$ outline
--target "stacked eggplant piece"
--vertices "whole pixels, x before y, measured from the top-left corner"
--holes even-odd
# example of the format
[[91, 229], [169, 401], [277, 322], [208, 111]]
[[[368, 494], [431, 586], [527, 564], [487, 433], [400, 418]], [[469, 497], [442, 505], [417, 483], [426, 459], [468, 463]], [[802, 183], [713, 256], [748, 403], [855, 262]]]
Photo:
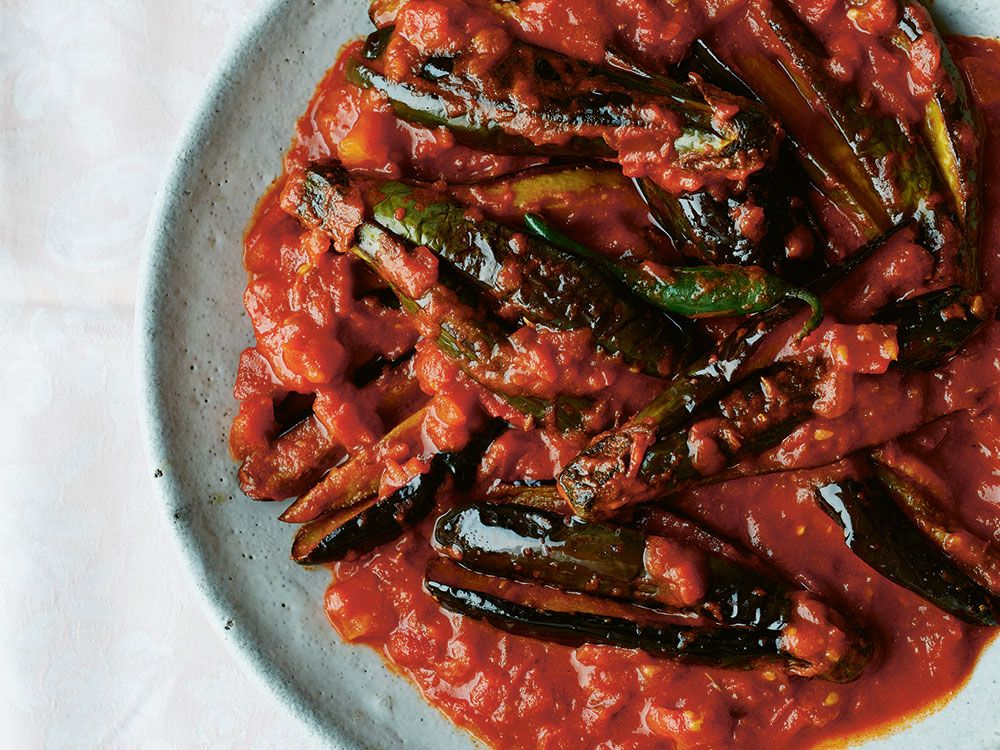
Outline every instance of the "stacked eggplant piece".
[[[346, 68], [349, 82], [374, 92], [404, 121], [448, 130], [455, 142], [493, 153], [544, 157], [552, 163], [500, 178], [524, 223], [501, 223], [439, 186], [350, 172], [337, 162], [314, 164], [286, 175], [281, 207], [371, 270], [424, 338], [480, 388], [522, 416], [521, 424], [588, 433], [592, 439], [551, 482], [523, 483], [471, 494], [481, 457], [509, 422], [485, 419], [463, 449], [429, 456], [426, 469], [385, 497], [378, 495], [383, 462], [421, 441], [426, 398], [415, 384], [411, 356], [368, 362], [352, 376], [395, 427], [375, 445], [352, 453], [326, 442], [306, 404], [267, 450], [248, 456], [240, 472], [242, 485], [251, 497], [298, 497], [281, 518], [300, 525], [291, 556], [302, 564], [326, 563], [371, 550], [440, 509], [425, 586], [442, 606], [512, 632], [569, 644], [602, 643], [730, 669], [775, 662], [794, 674], [846, 682], [860, 675], [874, 648], [858, 625], [713, 531], [669, 510], [672, 497], [690, 486], [725, 479], [740, 462], [778, 444], [815, 414], [827, 366], [820, 358], [786, 355], [823, 321], [822, 297], [900, 232], [909, 232], [936, 257], [933, 283], [879, 309], [875, 321], [896, 326], [895, 370], [931, 373], [953, 356], [989, 315], [978, 289], [979, 135], [962, 80], [947, 62], [948, 77], [928, 101], [919, 133], [886, 114], [831, 77], [822, 44], [781, 0], [748, 5], [771, 38], [757, 45], [702, 39], [683, 68], [688, 81], [652, 74], [621, 64], [598, 66], [516, 40], [489, 66], [471, 46], [440, 53], [418, 50], [391, 25], [376, 30]], [[816, 503], [843, 527], [845, 543], [871, 568], [966, 622], [995, 626], [1000, 616], [991, 559], [956, 556], [948, 542], [958, 532], [919, 485], [881, 462], [877, 451], [849, 458], [853, 475], [816, 488]], [[595, 421], [592, 399], [570, 392], [528, 393], [507, 377], [518, 348], [511, 325], [558, 331], [586, 330], [597, 352], [662, 382], [655, 399], [609, 429]], [[633, 184], [683, 263], [671, 266], [599, 252], [517, 204], [518, 186], [541, 184], [570, 196], [608, 179], [625, 181], [618, 168], [635, 177]], [[908, 2], [886, 44], [905, 57], [928, 38], [948, 57], [924, 8]], [[855, 230], [857, 245], [834, 261], [814, 206], [832, 207]], [[688, 320], [741, 316], [728, 334], [706, 347]], [[390, 63], [390, 49], [408, 45], [409, 69]], [[660, 138], [656, 152], [638, 147]]]

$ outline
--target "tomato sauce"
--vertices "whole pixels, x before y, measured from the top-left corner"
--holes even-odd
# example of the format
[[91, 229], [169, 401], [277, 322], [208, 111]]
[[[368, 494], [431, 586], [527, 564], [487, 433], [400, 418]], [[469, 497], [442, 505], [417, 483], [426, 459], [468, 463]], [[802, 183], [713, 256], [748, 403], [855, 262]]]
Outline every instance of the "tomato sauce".
[[[393, 542], [363, 557], [334, 564], [324, 608], [342, 639], [371, 647], [456, 723], [501, 748], [799, 748], [880, 731], [939, 706], [964, 684], [993, 633], [958, 621], [874, 572], [845, 546], [842, 532], [813, 501], [810, 486], [844, 473], [844, 452], [894, 439], [887, 448], [920, 465], [928, 484], [942, 487], [951, 513], [983, 545], [1000, 539], [1000, 356], [1000, 326], [991, 320], [958, 356], [935, 376], [885, 372], [891, 356], [883, 334], [840, 339], [837, 326], [865, 320], [879, 304], [921, 284], [931, 274], [927, 254], [902, 239], [854, 273], [850, 294], [827, 301], [828, 319], [815, 340], [839, 341], [843, 378], [832, 385], [826, 409], [773, 450], [740, 468], [746, 476], [684, 492], [675, 507], [745, 546], [867, 628], [877, 654], [857, 681], [844, 684], [792, 677], [778, 668], [731, 671], [677, 663], [605, 645], [573, 648], [510, 635], [444, 610], [422, 589], [434, 514]], [[240, 460], [266, 447], [282, 429], [273, 404], [290, 393], [313, 394], [314, 429], [351, 452], [371, 445], [393, 427], [345, 374], [378, 354], [393, 360], [416, 348], [413, 365], [428, 410], [420, 439], [389, 459], [380, 492], [402, 485], [436, 451], [462, 445], [486, 413], [503, 417], [516, 426], [489, 448], [476, 487], [503, 481], [549, 479], [586, 444], [587, 435], [538, 428], [497, 397], [487, 394], [424, 339], [403, 311], [378, 304], [367, 293], [378, 285], [353, 257], [333, 251], [327, 235], [304, 228], [280, 207], [281, 179], [262, 200], [246, 236], [244, 262], [250, 276], [244, 299], [258, 342], [242, 356], [235, 389], [241, 405], [230, 436], [233, 453]], [[317, 89], [285, 157], [285, 173], [328, 158], [369, 174], [425, 180], [500, 220], [521, 220], [500, 177], [545, 161], [534, 157], [498, 157], [456, 144], [448, 132], [404, 123], [373, 93], [346, 82], [343, 65], [360, 45], [346, 46]], [[460, 5], [465, 26], [484, 18], [516, 38], [599, 63], [612, 48], [654, 72], [680, 62], [693, 39], [710, 34], [739, 46], [751, 17], [746, 0], [655, 2], [651, 0], [525, 0], [513, 3], [412, 0], [441, 24], [413, 32], [431, 34], [426, 43], [447, 43], [448, 16]], [[902, 119], [915, 122], [927, 82], [872, 40], [886, 34], [896, 19], [895, 3], [877, 0], [846, 10], [830, 0], [798, 0], [793, 7], [834, 53], [837, 75]], [[587, 426], [600, 431], [633, 413], [657, 393], [661, 382], [594, 353], [588, 333], [522, 330], [518, 362], [509, 375], [540, 394], [559, 387], [599, 399]], [[547, 190], [542, 176], [518, 200], [604, 253], [669, 265], [678, 258], [651, 223], [632, 187], [613, 170], [583, 199], [568, 203]], [[985, 292], [996, 302], [1000, 284], [1000, 43], [959, 37], [948, 42], [985, 124], [982, 268]], [[371, 15], [380, 26], [398, 18], [398, 0], [375, 0]]]

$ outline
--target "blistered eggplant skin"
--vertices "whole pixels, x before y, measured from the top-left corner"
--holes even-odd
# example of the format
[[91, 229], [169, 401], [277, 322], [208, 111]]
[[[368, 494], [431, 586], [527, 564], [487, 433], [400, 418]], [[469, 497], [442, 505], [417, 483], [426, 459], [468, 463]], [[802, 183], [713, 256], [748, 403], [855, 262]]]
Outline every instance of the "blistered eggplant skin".
[[580, 259], [544, 239], [516, 231], [486, 218], [469, 218], [468, 209], [445, 196], [397, 182], [385, 181], [372, 191], [372, 216], [381, 227], [413, 244], [427, 247], [477, 286], [529, 322], [561, 330], [590, 329], [598, 346], [611, 355], [620, 355], [625, 362], [649, 374], [663, 376], [670, 373], [685, 342], [677, 323], [629, 296], [595, 264]]
[[301, 526], [294, 540], [291, 557], [295, 562], [305, 565], [328, 563], [342, 559], [349, 554], [363, 554], [400, 536], [405, 529], [425, 518], [434, 506], [437, 491], [450, 474], [457, 490], [464, 490], [471, 484], [481, 457], [489, 446], [508, 426], [502, 419], [492, 419], [473, 436], [466, 447], [457, 452], [439, 453], [434, 456], [427, 471], [414, 477], [407, 483], [384, 498], [375, 498], [348, 509], [331, 511]]
[[[568, 519], [558, 514], [521, 505], [484, 503], [450, 510], [438, 518], [432, 539], [435, 548], [473, 571], [525, 581], [544, 583], [565, 590], [636, 602], [664, 611], [687, 611], [726, 625], [779, 630], [786, 625], [789, 608], [787, 587], [772, 577], [741, 567], [727, 559], [690, 548], [698, 569], [689, 571], [704, 582], [704, 594], [699, 601], [682, 606], [673, 603], [684, 594], [671, 592], [669, 587], [647, 571], [647, 534], [627, 527]], [[682, 581], [673, 582], [679, 588], [686, 584]]]
[[[665, 400], [647, 407], [648, 418], [641, 413], [623, 428], [598, 437], [564, 467], [558, 478], [560, 490], [578, 516], [588, 519], [607, 518], [623, 507], [647, 500], [662, 500], [692, 484], [713, 475], [716, 470], [704, 473], [696, 462], [690, 446], [691, 422], [665, 433], [660, 426], [689, 415], [682, 402], [675, 410]], [[704, 437], [712, 440], [728, 466], [777, 445], [797, 427], [812, 416], [818, 373], [812, 369], [783, 364], [755, 374], [738, 383], [714, 403], [710, 402], [694, 417], [715, 423], [718, 429]], [[651, 412], [656, 407], [664, 417], [658, 426]], [[631, 464], [637, 456], [638, 466]]]
[[879, 573], [923, 598], [935, 606], [970, 624], [993, 626], [1000, 624], [1000, 600], [975, 582], [956, 566], [915, 527], [882, 487], [875, 481], [860, 481], [850, 478], [816, 488], [816, 499], [821, 508], [843, 529], [845, 543], [861, 559]]
[[[591, 404], [585, 397], [576, 397], [571, 394], [559, 394], [554, 401], [522, 393], [512, 393], [505, 377], [514, 348], [508, 337], [490, 325], [484, 317], [455, 300], [452, 292], [440, 283], [436, 283], [419, 299], [410, 298], [401, 290], [394, 288], [404, 310], [415, 318], [434, 323], [439, 328], [435, 343], [444, 354], [456, 362], [466, 374], [485, 388], [495, 393], [516, 409], [542, 422], [550, 419], [560, 429], [572, 429], [579, 426], [582, 419], [581, 411]], [[382, 251], [384, 240], [394, 243], [399, 242], [379, 225], [364, 223], [357, 229], [357, 244], [351, 251], [380, 275], [389, 277]], [[437, 317], [428, 317], [427, 312], [433, 306], [444, 313]]]
[[899, 348], [897, 365], [914, 370], [930, 370], [939, 365], [958, 350], [984, 323], [987, 305], [983, 296], [958, 285], [926, 293], [917, 297], [889, 304], [880, 309], [875, 317], [877, 322], [896, 323]]
[[996, 596], [1000, 596], [1000, 552], [992, 542], [983, 539], [963, 528], [961, 519], [941, 506], [937, 498], [902, 467], [897, 467], [885, 462], [885, 455], [877, 450], [869, 455], [870, 468], [873, 476], [926, 538], [975, 581]]
[[514, 634], [573, 646], [596, 644], [641, 650], [653, 656], [727, 669], [745, 669], [765, 664], [779, 665], [793, 674], [819, 678], [834, 682], [850, 682], [861, 674], [871, 657], [871, 643], [864, 637], [849, 635], [849, 641], [811, 662], [796, 655], [795, 638], [790, 629], [782, 632], [764, 628], [722, 626], [700, 618], [693, 619], [652, 613], [650, 609], [615, 603], [586, 594], [566, 593], [547, 586], [527, 586], [471, 571], [450, 560], [437, 558], [430, 562], [424, 580], [424, 588], [444, 608]]
[[323, 564], [341, 560], [349, 554], [363, 554], [398, 537], [409, 526], [425, 517], [433, 507], [436, 492], [444, 480], [447, 470], [439, 454], [433, 459], [429, 470], [412, 478], [409, 482], [384, 498], [366, 502], [346, 510], [335, 510], [303, 525], [296, 535], [291, 554], [292, 560], [303, 565]]
[[[511, 633], [573, 646], [588, 644], [608, 645], [641, 650], [656, 656], [733, 669], [746, 669], [762, 663], [789, 661], [782, 649], [781, 636], [773, 631], [749, 628], [697, 627], [636, 622], [625, 618], [584, 611], [558, 611], [518, 603], [475, 586], [475, 576], [453, 575], [439, 562], [430, 566], [424, 584], [425, 588], [445, 609], [479, 620]], [[581, 606], [585, 606], [586, 598], [580, 598]]]
[[[770, 160], [780, 136], [778, 128], [759, 104], [729, 96], [730, 111], [724, 116], [700, 88], [655, 76], [641, 76], [619, 69], [597, 66], [553, 51], [515, 41], [501, 62], [492, 68], [486, 81], [480, 71], [468, 70], [467, 51], [459, 50], [453, 56], [427, 58], [420, 72], [396, 82], [383, 73], [382, 53], [395, 32], [390, 26], [371, 34], [362, 55], [349, 61], [346, 72], [349, 81], [364, 88], [374, 88], [384, 93], [398, 117], [430, 127], [445, 126], [459, 143], [496, 153], [582, 157], [616, 157], [613, 132], [622, 128], [642, 129], [664, 124], [650, 121], [650, 111], [668, 112], [672, 119], [674, 164], [682, 169], [713, 178], [756, 171]], [[526, 108], [518, 91], [529, 81], [540, 104]], [[579, 131], [565, 138], [566, 127]]]

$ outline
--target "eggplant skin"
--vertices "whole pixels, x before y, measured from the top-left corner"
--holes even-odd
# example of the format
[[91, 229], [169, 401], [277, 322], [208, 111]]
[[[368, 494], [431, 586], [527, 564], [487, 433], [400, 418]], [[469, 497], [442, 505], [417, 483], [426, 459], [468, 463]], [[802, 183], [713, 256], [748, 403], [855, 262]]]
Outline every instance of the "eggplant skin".
[[348, 509], [331, 511], [300, 527], [293, 543], [291, 560], [303, 565], [325, 564], [342, 559], [349, 554], [363, 554], [399, 537], [405, 529], [426, 517], [434, 507], [437, 491], [448, 476], [452, 476], [457, 491], [466, 490], [474, 478], [478, 462], [487, 448], [508, 426], [502, 419], [491, 419], [469, 442], [461, 451], [435, 454], [427, 471], [414, 477], [407, 483], [384, 498], [374, 498]]
[[[430, 127], [445, 125], [459, 143], [495, 153], [581, 157], [616, 157], [617, 142], [613, 135], [616, 130], [660, 127], [666, 134], [675, 131], [671, 166], [702, 179], [702, 185], [720, 180], [737, 181], [769, 164], [780, 138], [780, 130], [764, 109], [751, 101], [729, 96], [724, 116], [715, 100], [723, 96], [719, 91], [707, 96], [704, 87], [592, 64], [523, 42], [513, 42], [505, 55], [484, 77], [468, 47], [448, 57], [431, 57], [425, 60], [420, 73], [396, 82], [385, 75], [381, 58], [395, 29], [387, 26], [371, 35], [361, 56], [350, 60], [345, 73], [349, 83], [383, 91], [398, 117]], [[541, 103], [527, 106], [523, 93], [525, 79], [531, 80], [531, 99]]]
[[695, 554], [706, 580], [704, 596], [689, 605], [667, 604], [662, 583], [648, 578], [645, 556], [649, 535], [636, 529], [600, 523], [583, 523], [552, 512], [516, 504], [482, 503], [451, 509], [438, 518], [431, 541], [436, 550], [474, 572], [551, 585], [560, 589], [631, 602], [656, 610], [689, 612], [724, 625], [762, 628], [778, 632], [787, 625], [789, 613], [789, 589], [772, 576], [742, 566], [694, 545], [685, 545]]
[[409, 482], [382, 499], [363, 504], [360, 510], [336, 511], [330, 516], [323, 516], [302, 526], [296, 536], [291, 555], [293, 561], [303, 565], [325, 564], [343, 559], [350, 553], [363, 554], [398, 537], [404, 529], [426, 516], [433, 507], [437, 490], [445, 479], [447, 468], [440, 453], [432, 460], [429, 470], [412, 478]]
[[[380, 184], [375, 192], [380, 196], [371, 208], [375, 222], [394, 235], [416, 245], [426, 246], [471, 282], [530, 322], [561, 330], [590, 328], [599, 347], [611, 355], [620, 354], [625, 362], [655, 376], [665, 376], [673, 370], [684, 342], [681, 329], [673, 320], [628, 295], [598, 267], [550, 243], [544, 238], [522, 234], [489, 219], [470, 219], [467, 208], [439, 194], [391, 181]], [[519, 281], [513, 285], [505, 279], [515, 270]]]
[[759, 663], [787, 661], [781, 654], [780, 636], [774, 632], [760, 629], [682, 627], [635, 623], [624, 618], [584, 612], [563, 612], [546, 610], [516, 603], [498, 596], [429, 577], [425, 579], [425, 588], [445, 609], [479, 620], [510, 633], [573, 646], [595, 644], [642, 650], [652, 655], [734, 669], [750, 668]]
[[436, 549], [474, 571], [529, 581], [536, 580], [566, 590], [617, 598], [630, 599], [645, 592], [638, 590], [645, 572], [643, 560], [646, 539], [642, 532], [603, 524], [575, 524], [561, 515], [521, 505], [483, 503], [451, 509], [439, 517], [435, 525], [432, 543]]
[[989, 626], [1000, 626], [1000, 600], [958, 568], [915, 527], [886, 491], [873, 478], [863, 482], [851, 478], [817, 488], [815, 493], [818, 504], [843, 530], [845, 543], [858, 557], [880, 574], [916, 594], [940, 609], [970, 624]]
[[982, 296], [957, 285], [926, 293], [917, 297], [888, 304], [876, 312], [875, 321], [883, 323], [896, 323], [900, 351], [896, 365], [911, 370], [929, 370], [940, 365], [958, 350], [983, 324], [986, 316], [987, 304]]
[[478, 466], [483, 455], [496, 439], [508, 429], [509, 425], [505, 420], [498, 418], [492, 418], [478, 431], [474, 434], [465, 448], [460, 451], [439, 454], [440, 459], [453, 478], [455, 489], [461, 492], [470, 489], [475, 480]]

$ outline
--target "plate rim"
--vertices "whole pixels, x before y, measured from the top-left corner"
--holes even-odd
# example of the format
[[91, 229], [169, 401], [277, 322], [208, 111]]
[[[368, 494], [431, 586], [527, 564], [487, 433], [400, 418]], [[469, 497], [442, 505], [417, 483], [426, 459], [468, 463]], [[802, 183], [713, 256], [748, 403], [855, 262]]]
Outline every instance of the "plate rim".
[[141, 247], [133, 322], [133, 363], [141, 441], [148, 469], [153, 473], [152, 485], [173, 542], [172, 547], [188, 581], [198, 593], [198, 604], [209, 625], [245, 674], [274, 698], [320, 746], [362, 750], [363, 745], [342, 727], [322, 720], [297, 692], [271, 676], [273, 668], [265, 654], [252, 647], [239, 628], [226, 628], [229, 613], [221, 596], [211, 587], [207, 567], [199, 550], [193, 527], [180, 521], [181, 497], [171, 472], [162, 470], [169, 460], [161, 427], [166, 422], [161, 394], [154, 384], [159, 356], [152, 335], [160, 306], [155, 295], [164, 278], [169, 226], [184, 207], [185, 196], [180, 188], [190, 171], [198, 168], [193, 157], [208, 144], [215, 104], [235, 82], [228, 74], [255, 54], [255, 40], [279, 23], [290, 6], [298, 0], [260, 0], [225, 44], [206, 77], [196, 101], [179, 131], [173, 148], [161, 172], [159, 186], [153, 200]]

